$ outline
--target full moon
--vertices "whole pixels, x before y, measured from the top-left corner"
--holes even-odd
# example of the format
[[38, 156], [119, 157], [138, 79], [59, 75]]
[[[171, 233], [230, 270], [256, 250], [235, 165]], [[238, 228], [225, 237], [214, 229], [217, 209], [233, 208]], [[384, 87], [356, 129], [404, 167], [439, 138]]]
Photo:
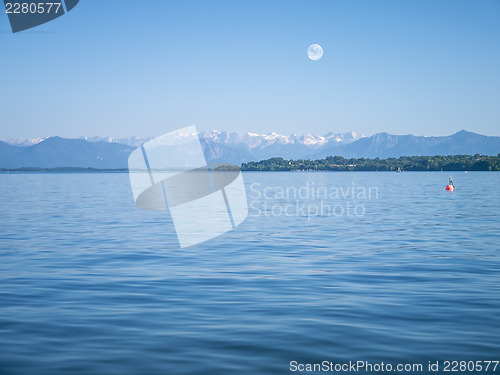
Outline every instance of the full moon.
[[318, 44], [313, 44], [308, 47], [307, 52], [309, 59], [314, 60], [319, 60], [323, 55], [323, 48]]

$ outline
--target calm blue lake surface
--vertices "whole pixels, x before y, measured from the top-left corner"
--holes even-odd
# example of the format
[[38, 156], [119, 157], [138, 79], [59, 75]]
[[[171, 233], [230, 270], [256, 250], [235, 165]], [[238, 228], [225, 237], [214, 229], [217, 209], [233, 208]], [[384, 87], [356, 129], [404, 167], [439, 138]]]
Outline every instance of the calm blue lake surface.
[[[251, 208], [249, 218], [233, 232], [192, 247], [179, 249], [170, 217], [166, 212], [143, 211], [135, 207], [127, 173], [73, 173], [0, 173], [0, 374], [291, 374], [289, 362], [353, 361], [416, 362], [426, 363], [430, 360], [500, 360], [500, 172], [450, 173], [458, 190], [451, 192], [444, 191], [450, 172], [252, 173], [244, 173]], [[322, 203], [329, 211], [317, 212]]]

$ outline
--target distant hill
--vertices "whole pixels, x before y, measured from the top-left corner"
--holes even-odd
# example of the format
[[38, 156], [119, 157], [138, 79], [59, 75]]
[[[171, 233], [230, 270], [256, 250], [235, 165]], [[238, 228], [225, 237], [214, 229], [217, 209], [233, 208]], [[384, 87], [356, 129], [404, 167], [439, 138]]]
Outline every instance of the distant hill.
[[115, 143], [97, 142], [93, 143], [78, 139], [68, 139], [57, 137], [52, 137], [31, 146], [23, 147], [9, 145], [4, 142], [0, 143], [0, 168], [48, 168], [69, 167], [111, 169], [127, 168], [129, 155], [134, 148], [130, 146], [123, 145]]
[[406, 156], [424, 156], [465, 154], [472, 155], [476, 154], [487, 155], [497, 155], [500, 151], [500, 137], [485, 136], [463, 130], [449, 136], [436, 136], [430, 137], [407, 135], [392, 135], [385, 133], [379, 133], [372, 136], [363, 138], [351, 143], [343, 145], [339, 145], [306, 155], [306, 159], [319, 159], [337, 155], [350, 158], [357, 158], [361, 157], [372, 158], [384, 158]]
[[244, 161], [253, 160], [260, 160], [277, 156], [288, 158], [302, 157], [312, 152], [316, 152], [325, 148], [353, 142], [363, 137], [354, 132], [342, 133], [336, 133], [330, 132], [322, 136], [311, 134], [307, 134], [300, 136], [293, 134], [288, 136], [279, 134], [274, 132], [267, 134], [246, 133], [242, 134], [215, 130], [200, 132], [200, 138], [204, 141], [206, 145], [218, 145], [223, 146], [234, 154], [235, 152], [239, 153], [239, 159]]
[[[330, 133], [324, 136], [307, 135], [301, 136], [284, 136], [274, 133], [266, 135], [229, 133], [217, 131], [200, 133], [201, 144], [208, 162], [226, 162], [239, 165], [244, 162], [257, 161], [274, 157], [282, 157], [286, 159], [321, 159], [330, 156], [342, 156], [348, 158], [382, 158], [406, 156], [423, 156], [467, 154], [496, 155], [500, 152], [500, 137], [486, 136], [464, 131], [448, 136], [427, 137], [408, 135], [393, 135], [381, 133], [368, 137], [357, 136], [354, 132], [341, 134]], [[52, 137], [47, 139], [21, 140], [15, 145], [0, 141], [0, 168], [8, 169], [25, 168], [62, 168], [66, 167], [108, 169], [120, 169], [127, 168], [129, 155], [138, 145], [151, 138], [137, 137], [124, 138], [129, 145], [118, 143], [116, 138], [105, 138], [69, 139], [58, 137]]]
[[[229, 162], [235, 164], [240, 164], [245, 161], [260, 160], [275, 156], [280, 156], [289, 158], [302, 157], [307, 154], [335, 145], [353, 142], [363, 137], [353, 132], [343, 133], [335, 133], [331, 132], [323, 136], [308, 134], [300, 136], [293, 134], [287, 136], [274, 133], [264, 134], [248, 133], [242, 134], [213, 130], [200, 132], [199, 136], [206, 155], [207, 160], [214, 162]], [[79, 140], [97, 143], [120, 144], [136, 148], [153, 137], [130, 137], [124, 138], [102, 137], [80, 137]], [[39, 137], [30, 139], [20, 138], [6, 140], [11, 145], [26, 148], [46, 142], [48, 139]]]

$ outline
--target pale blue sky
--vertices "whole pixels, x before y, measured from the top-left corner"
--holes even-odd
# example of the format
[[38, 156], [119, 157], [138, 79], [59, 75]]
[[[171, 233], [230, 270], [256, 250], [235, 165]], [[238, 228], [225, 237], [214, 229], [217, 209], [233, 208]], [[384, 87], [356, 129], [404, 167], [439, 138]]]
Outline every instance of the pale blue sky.
[[[488, 135], [500, 135], [500, 0], [321, 1], [253, 1], [81, 0], [79, 5], [63, 17], [29, 31], [11, 34], [6, 14], [0, 14], [1, 124], [0, 139], [56, 135], [70, 137], [99, 135], [104, 136], [156, 135], [193, 124], [201, 130], [215, 129], [243, 132], [317, 133], [354, 131], [368, 135], [383, 131], [396, 134], [445, 135], [464, 129]], [[325, 52], [321, 61], [310, 61], [305, 50], [312, 43], [322, 44]]]

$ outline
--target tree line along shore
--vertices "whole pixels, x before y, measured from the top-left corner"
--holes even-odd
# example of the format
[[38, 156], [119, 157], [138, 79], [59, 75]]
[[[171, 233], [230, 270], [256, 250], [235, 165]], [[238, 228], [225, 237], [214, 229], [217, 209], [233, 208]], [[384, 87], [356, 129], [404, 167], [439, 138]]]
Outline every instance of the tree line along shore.
[[399, 171], [500, 171], [500, 153], [496, 156], [485, 156], [477, 154], [475, 155], [419, 156], [404, 156], [397, 158], [375, 159], [365, 158], [345, 158], [341, 156], [330, 156], [324, 159], [314, 160], [307, 160], [303, 159], [293, 160], [288, 160], [280, 157], [276, 157], [256, 162], [243, 163], [241, 167], [241, 171]]
[[[324, 159], [312, 160], [304, 159], [290, 160], [279, 157], [272, 158], [256, 162], [242, 163], [241, 171], [400, 171], [500, 171], [500, 153], [496, 156], [486, 156], [477, 154], [473, 155], [423, 156], [404, 156], [397, 158], [388, 158], [384, 159], [376, 158], [345, 158], [341, 156], [330, 156]], [[128, 172], [128, 168], [106, 169], [71, 167], [40, 168], [34, 167], [20, 167], [18, 168], [0, 168], [0, 172]], [[226, 170], [233, 170], [229, 165], [224, 165], [216, 169]]]

